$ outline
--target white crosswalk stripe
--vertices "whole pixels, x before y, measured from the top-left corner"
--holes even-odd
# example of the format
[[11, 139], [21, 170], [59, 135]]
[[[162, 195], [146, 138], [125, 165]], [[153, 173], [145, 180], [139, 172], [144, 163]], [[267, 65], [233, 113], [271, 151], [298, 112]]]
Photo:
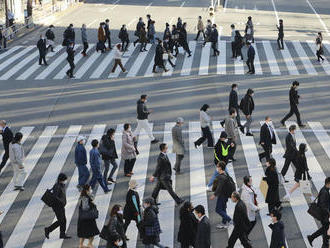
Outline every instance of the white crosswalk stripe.
[[299, 75], [299, 72], [293, 60], [286, 44], [284, 45], [285, 49], [281, 50], [282, 55], [288, 69], [290, 75]]
[[23, 46], [16, 46], [12, 48], [1, 54], [0, 55], [0, 60], [4, 59], [4, 58], [13, 53], [22, 47]]
[[292, 42], [293, 46], [294, 44], [295, 49], [298, 54], [300, 59], [304, 66], [308, 74], [312, 74], [313, 75], [317, 74], [317, 73], [314, 67], [306, 53], [302, 46], [300, 42], [296, 41]]
[[114, 57], [115, 49], [112, 49], [112, 51], [106, 55], [104, 59], [101, 62], [97, 68], [92, 74], [90, 77], [90, 78], [95, 79], [99, 78], [106, 69], [108, 69], [110, 72], [111, 67], [110, 69], [109, 66]]
[[34, 48], [33, 46], [28, 46], [30, 47], [27, 47], [18, 53], [12, 56], [0, 64], [0, 71], [2, 70], [11, 64], [22, 56], [23, 56]]
[[206, 75], [208, 74], [209, 66], [209, 60], [211, 52], [211, 42], [207, 42], [203, 48], [202, 49], [201, 58], [200, 60], [199, 73], [197, 74], [202, 75]]
[[[44, 205], [40, 199], [45, 190], [51, 187], [56, 179], [56, 175], [62, 170], [73, 150], [76, 138], [83, 126], [71, 125], [63, 136], [54, 134], [59, 128], [55, 126], [46, 126], [39, 136], [31, 136], [34, 127], [24, 127], [20, 130], [24, 135], [24, 141], [31, 138], [34, 143], [25, 160], [27, 179], [35, 176], [33, 171], [46, 148], [51, 146], [51, 139], [61, 138], [58, 147], [53, 147], [50, 151], [51, 160], [44, 173], [37, 179], [35, 188], [15, 223], [11, 225], [4, 225], [3, 221], [13, 217], [17, 208], [11, 206], [18, 201], [17, 196], [22, 193], [13, 190], [12, 180], [7, 186], [0, 196], [0, 209], [5, 212], [0, 218], [2, 229], [5, 233], [7, 228], [12, 228], [5, 243], [5, 248], [19, 248], [31, 245], [35, 240], [31, 238], [34, 228], [40, 228], [40, 221], [44, 221], [45, 216], [41, 216]], [[188, 196], [184, 196], [177, 192], [180, 197], [189, 197], [194, 206], [200, 204], [204, 205], [207, 213], [215, 210], [209, 208], [206, 190], [206, 183], [208, 179], [204, 170], [214, 170], [213, 161], [211, 167], [206, 166], [204, 156], [210, 152], [201, 146], [197, 150], [194, 146], [194, 142], [201, 136], [200, 122], [191, 121], [183, 129], [187, 129], [189, 142], [188, 149], [190, 154], [186, 158], [189, 162], [189, 172], [190, 180]], [[240, 134], [240, 142], [236, 145], [241, 146], [246, 163], [240, 161], [252, 177], [258, 196], [258, 204], [260, 208], [261, 225], [258, 230], [258, 237], [263, 237], [265, 243], [270, 243], [271, 230], [268, 226], [270, 219], [266, 214], [268, 211], [263, 196], [258, 187], [265, 171], [258, 159], [258, 154], [256, 144], [256, 138]], [[309, 122], [310, 129], [296, 130], [296, 135], [297, 146], [301, 143], [307, 144], [308, 149], [306, 153], [307, 162], [314, 186], [319, 191], [324, 185], [325, 174], [303, 133], [308, 132], [313, 132], [324, 151], [328, 159], [330, 159], [330, 140], [329, 130], [325, 130], [320, 122]], [[292, 209], [293, 215], [287, 211], [283, 214], [290, 214], [290, 218], [294, 218], [295, 222], [290, 224], [296, 225], [299, 232], [296, 237], [309, 246], [306, 236], [317, 229], [316, 221], [306, 213], [308, 205], [305, 197], [298, 188], [291, 196], [290, 204], [282, 207]], [[161, 204], [159, 208], [159, 218], [162, 230], [161, 237], [161, 244], [170, 247], [175, 247], [175, 228], [180, 220], [175, 218], [176, 214], [175, 202], [167, 191], [161, 191], [158, 200]], [[141, 200], [145, 198], [147, 172], [155, 169], [154, 161], [150, 163], [149, 158], [151, 149], [150, 140], [144, 130], [141, 131], [138, 145], [140, 153], [136, 161], [132, 178], [137, 180], [139, 185], [138, 192]], [[71, 177], [67, 190], [67, 198], [66, 213], [68, 229], [76, 225], [77, 204], [79, 196], [76, 186], [78, 179], [78, 170], [75, 166], [70, 173]], [[102, 188], [98, 187], [94, 201], [99, 209], [98, 227], [102, 228], [106, 221], [109, 207], [114, 205], [112, 196], [116, 188], [108, 194], [104, 194]], [[273, 146], [272, 156], [276, 159], [279, 171], [284, 163], [284, 145], [279, 136], [285, 137], [287, 131], [282, 129], [274, 129], [278, 143]], [[176, 123], [165, 122], [163, 131], [154, 133], [163, 135], [163, 142], [168, 143], [168, 156], [173, 167], [175, 163], [175, 154], [171, 153], [173, 144], [172, 142], [171, 129]], [[59, 229], [50, 234], [50, 240], [42, 239], [42, 248], [63, 248], [63, 239], [58, 239]], [[88, 138], [86, 149], [89, 156], [91, 139], [100, 139], [106, 128], [106, 124], [98, 124], [93, 126], [92, 130]], [[127, 235], [130, 239], [127, 246], [132, 248], [137, 246], [138, 234], [135, 223], [131, 223], [127, 231]], [[115, 140], [117, 151], [120, 151], [122, 145], [121, 140], [123, 125], [119, 124], [116, 129]], [[219, 121], [213, 121], [212, 125], [215, 138], [218, 138], [223, 130]], [[236, 183], [237, 179], [232, 163], [228, 163], [227, 168], [229, 173]], [[235, 205], [228, 200], [227, 213], [232, 218]], [[172, 175], [173, 188], [178, 190], [176, 178], [179, 182], [180, 176]], [[313, 241], [314, 247], [322, 247], [322, 238]], [[286, 177], [291, 179], [294, 175], [294, 170], [290, 166]], [[94, 246], [99, 248], [100, 238], [96, 237], [94, 241]], [[119, 192], [123, 200], [127, 191]], [[289, 190], [290, 185], [284, 184], [285, 192]], [[229, 235], [232, 231], [232, 225], [228, 230]], [[118, 171], [113, 175], [116, 181]], [[287, 127], [295, 122], [287, 122]], [[154, 188], [154, 183], [148, 186]], [[30, 185], [24, 185], [28, 189]], [[236, 248], [242, 245], [236, 244]]]
[[188, 57], [186, 53], [184, 53], [184, 60], [181, 72], [181, 75], [184, 76], [190, 75], [192, 67], [193, 60], [195, 52], [196, 46], [196, 41], [189, 41], [189, 47], [192, 53], [192, 56]]
[[75, 77], [78, 79], [82, 78], [83, 76], [88, 70], [97, 59], [102, 56], [106, 56], [104, 54], [94, 51], [88, 58], [85, 62], [78, 70], [75, 74], [74, 72]]
[[254, 46], [255, 52], [255, 58], [254, 62], [255, 68], [255, 74], [260, 75], [262, 75], [263, 74], [262, 69], [260, 62], [259, 54], [258, 51], [257, 47], [257, 43], [252, 44], [253, 48]]
[[[128, 51], [123, 54], [122, 63], [123, 67], [125, 68], [125, 66], [130, 58], [132, 54], [134, 51], [134, 44], [132, 43], [131, 42], [128, 48]], [[121, 69], [119, 65], [118, 65], [115, 72], [114, 73], [110, 73], [108, 77], [109, 78], [113, 78], [118, 77], [121, 71]]]
[[218, 56], [217, 67], [217, 74], [226, 74], [226, 42], [221, 40], [219, 40], [219, 45], [220, 55]]
[[[321, 63], [322, 66], [325, 72], [325, 73], [329, 75], [330, 73], [330, 64], [326, 57], [324, 55], [323, 58], [324, 56], [324, 61], [322, 62]], [[310, 48], [313, 52], [316, 51], [316, 47], [315, 42], [307, 40], [309, 41], [306, 42]]]
[[151, 46], [151, 44], [147, 44], [146, 49], [149, 51], [145, 52], [140, 52], [138, 56], [131, 67], [127, 75], [127, 77], [134, 77], [138, 74], [139, 70], [143, 64], [146, 58], [150, 52]]
[[268, 63], [270, 68], [271, 74], [276, 75], [281, 75], [280, 70], [276, 61], [276, 58], [274, 53], [270, 42], [268, 41], [262, 41], [262, 43], [264, 48]]

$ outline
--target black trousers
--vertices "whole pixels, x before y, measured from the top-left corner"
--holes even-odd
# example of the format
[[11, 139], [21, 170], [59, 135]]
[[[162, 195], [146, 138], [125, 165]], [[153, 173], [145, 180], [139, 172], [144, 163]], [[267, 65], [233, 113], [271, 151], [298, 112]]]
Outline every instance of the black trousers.
[[230, 159], [234, 158], [234, 156], [236, 149], [236, 144], [232, 139], [228, 139], [229, 143], [233, 143], [234, 145], [234, 147], [229, 147], [228, 155], [228, 159]]
[[280, 49], [284, 49], [283, 36], [278, 36], [277, 42], [279, 50]]
[[265, 157], [266, 157], [266, 161], [268, 162], [270, 158], [270, 156], [272, 152], [272, 145], [269, 146], [265, 145], [261, 145], [264, 150], [265, 151], [259, 154], [259, 158], [261, 159]]
[[73, 76], [73, 71], [75, 67], [74, 61], [70, 60], [68, 60], [70, 67], [70, 68], [67, 72], [68, 75]]
[[250, 234], [256, 224], [256, 219], [255, 221], [251, 221], [250, 223], [249, 230], [247, 232], [247, 236]]
[[232, 56], [233, 57], [237, 57], [236, 52], [236, 46], [235, 42], [231, 42]]
[[3, 167], [4, 167], [7, 162], [9, 158], [9, 148], [4, 150], [6, 151], [5, 152], [2, 158], [2, 161], [0, 165], [0, 171], [1, 171]]
[[132, 158], [134, 159], [126, 159], [124, 163], [124, 173], [125, 175], [130, 173], [131, 172], [132, 172], [134, 165], [136, 161], [136, 158]]
[[126, 51], [128, 47], [129, 43], [129, 42], [128, 38], [127, 40], [121, 40], [122, 42], [122, 51]]
[[322, 57], [322, 53], [319, 49], [316, 53], [318, 61], [320, 61], [321, 58], [323, 62], [324, 58]]
[[241, 56], [242, 61], [243, 59], [243, 55], [241, 49], [242, 48], [237, 46], [236, 49], [236, 51], [235, 58], [239, 56]]
[[208, 126], [204, 128], [201, 128], [202, 132], [202, 137], [201, 137], [196, 141], [195, 142], [196, 145], [199, 146], [207, 139], [208, 141], [208, 147], [213, 147], [214, 145], [212, 133], [211, 134], [210, 127]]
[[60, 236], [64, 236], [65, 235], [66, 227], [66, 223], [65, 208], [63, 207], [53, 207], [53, 211], [55, 212], [55, 215], [57, 219], [57, 221], [53, 223], [53, 224], [48, 227], [47, 228], [48, 231], [51, 232], [55, 230], [56, 228], [60, 227]]
[[181, 168], [181, 163], [184, 157], [184, 155], [178, 154], [176, 154], [176, 160], [174, 168], [175, 168], [176, 172], [180, 172]]
[[0, 230], [0, 248], [1, 248], [5, 247], [3, 245], [2, 234]]
[[[128, 227], [133, 219], [125, 219], [124, 226], [124, 231], [126, 234], [126, 231]], [[136, 225], [138, 224], [138, 223], [135, 219]]]
[[249, 72], [255, 73], [254, 60], [254, 58], [248, 58], [247, 62], [246, 63], [249, 69]]
[[39, 65], [43, 64], [42, 63], [42, 60], [46, 66], [47, 65], [46, 58], [45, 59], [46, 54], [44, 53], [45, 54], [40, 54], [39, 52]]
[[297, 105], [290, 105], [290, 110], [288, 114], [283, 118], [281, 122], [283, 122], [283, 123], [287, 120], [294, 114], [296, 115], [298, 125], [301, 125], [302, 124], [300, 116], [300, 113], [298, 109]]
[[281, 171], [281, 173], [283, 176], [283, 178], [286, 174], [291, 163], [292, 161], [293, 165], [295, 161], [292, 157], [292, 159], [290, 158], [286, 158], [285, 161], [284, 165]]
[[321, 221], [322, 226], [315, 232], [311, 235], [311, 236], [313, 240], [317, 238], [322, 235], [323, 242], [322, 247], [323, 248], [328, 248], [329, 246], [329, 238], [327, 234], [327, 231], [329, 227], [329, 223], [328, 218], [324, 218], [324, 221]]
[[88, 48], [89, 47], [88, 42], [84, 42], [83, 45], [83, 49], [82, 54], [86, 54], [86, 52]]
[[212, 42], [211, 47], [213, 50], [214, 56], [218, 55], [216, 54], [219, 53], [220, 53], [218, 49], [217, 48], [217, 42]]
[[158, 179], [157, 185], [155, 187], [152, 193], [152, 197], [154, 198], [155, 202], [157, 202], [157, 200], [160, 190], [165, 188], [175, 201], [177, 203], [179, 203], [181, 200], [178, 196], [174, 191], [172, 187], [172, 184], [170, 180], [168, 180]]
[[233, 231], [229, 238], [228, 243], [228, 244], [227, 248], [234, 248], [235, 244], [237, 240], [238, 238], [242, 244], [244, 248], [252, 248], [252, 247], [247, 238], [247, 234], [244, 232], [239, 231], [238, 228], [234, 227]]
[[196, 41], [199, 37], [201, 32], [203, 35], [204, 40], [205, 38], [205, 34], [204, 30], [198, 30], [197, 35], [195, 39]]
[[106, 38], [108, 42], [108, 48], [111, 49], [111, 40], [110, 36], [107, 36]]
[[146, 47], [147, 43], [145, 43], [141, 42], [140, 52], [141, 51], [142, 52], [145, 48], [146, 50]]
[[189, 46], [186, 40], [185, 39], [182, 43], [182, 46], [185, 51], [189, 54], [191, 54], [191, 52], [189, 48]]
[[153, 68], [153, 72], [155, 72], [157, 65], [160, 69], [161, 67], [165, 72], [166, 68], [164, 64], [158, 64], [160, 65], [154, 64]]

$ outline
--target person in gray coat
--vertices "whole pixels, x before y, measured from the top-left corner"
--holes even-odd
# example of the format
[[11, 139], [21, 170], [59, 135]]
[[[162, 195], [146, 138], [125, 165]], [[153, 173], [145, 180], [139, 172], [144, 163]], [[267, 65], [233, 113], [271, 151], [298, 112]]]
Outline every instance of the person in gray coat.
[[26, 176], [26, 172], [24, 166], [25, 155], [24, 154], [24, 150], [21, 143], [23, 137], [22, 133], [19, 132], [15, 134], [15, 135], [12, 142], [9, 145], [9, 155], [10, 161], [14, 171], [13, 180], [14, 186], [14, 190], [18, 190], [23, 191], [24, 189], [23, 185]]
[[125, 161], [124, 166], [124, 173], [126, 177], [131, 177], [133, 174], [133, 168], [136, 161], [137, 150], [136, 145], [137, 143], [136, 138], [131, 130], [131, 128], [130, 124], [126, 123], [125, 122], [122, 137], [122, 141], [121, 156], [124, 161]]
[[177, 154], [176, 155], [176, 160], [175, 164], [174, 169], [176, 172], [176, 174], [179, 174], [181, 169], [180, 170], [181, 165], [181, 161], [182, 161], [184, 157], [184, 153], [185, 149], [184, 146], [184, 142], [182, 132], [182, 126], [184, 122], [184, 120], [182, 117], [178, 117], [176, 123], [176, 124], [172, 129], [172, 133], [173, 149], [173, 153]]
[[82, 52], [81, 53], [84, 57], [87, 56], [86, 52], [89, 46], [88, 44], [87, 35], [86, 25], [84, 24], [82, 24], [81, 33], [81, 37], [84, 48]]
[[225, 119], [225, 132], [227, 133], [228, 141], [229, 143], [233, 143], [235, 145], [229, 149], [228, 160], [229, 161], [235, 161], [234, 156], [236, 150], [237, 136], [237, 126], [235, 120], [237, 113], [235, 108], [230, 108], [229, 112], [229, 116]]

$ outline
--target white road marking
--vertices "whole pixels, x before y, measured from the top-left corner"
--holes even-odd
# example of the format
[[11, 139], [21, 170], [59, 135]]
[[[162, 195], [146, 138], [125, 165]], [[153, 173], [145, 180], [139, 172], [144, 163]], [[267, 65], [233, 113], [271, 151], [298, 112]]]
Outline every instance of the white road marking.
[[255, 52], [255, 58], [254, 62], [255, 68], [255, 72], [257, 75], [261, 75], [263, 74], [262, 69], [260, 62], [259, 56], [257, 48], [257, 43], [252, 44], [253, 48], [254, 46]]
[[298, 75], [300, 74], [292, 58], [288, 48], [284, 41], [284, 48], [286, 49], [281, 50], [282, 55], [283, 59], [284, 60], [289, 71], [289, 74], [292, 75]]
[[280, 75], [281, 73], [278, 66], [275, 55], [274, 54], [271, 44], [269, 41], [262, 41], [265, 52], [270, 69], [271, 73], [271, 74], [276, 75]]
[[[321, 62], [321, 66], [322, 66], [325, 72], [325, 73], [329, 75], [330, 73], [330, 66], [329, 62], [325, 56], [323, 56], [324, 60], [325, 61]], [[312, 51], [315, 52], [316, 50], [316, 46], [314, 42], [309, 40], [308, 39], [307, 43]]]
[[211, 48], [211, 42], [207, 42], [205, 46], [203, 48], [202, 46], [202, 51], [200, 60], [199, 73], [197, 74], [202, 75], [207, 75], [208, 73], [209, 67], [209, 63]]
[[186, 53], [184, 53], [184, 60], [183, 65], [181, 71], [181, 75], [183, 76], [190, 75], [191, 71], [191, 69], [193, 61], [194, 54], [196, 47], [196, 41], [189, 41], [189, 48], [191, 49], [192, 55], [193, 56], [188, 57]]
[[184, 6], [185, 2], [186, 1], [182, 2], [182, 5], [181, 3], [180, 8], [182, 8]]
[[99, 65], [91, 75], [90, 78], [95, 79], [100, 77], [107, 68], [108, 68], [109, 72], [110, 70], [109, 65], [113, 59], [115, 51], [115, 49], [112, 49], [110, 53], [109, 51], [108, 53], [100, 63]]
[[308, 74], [316, 75], [317, 73], [317, 72], [314, 67], [309, 58], [304, 49], [299, 41], [292, 41], [292, 45], [293, 44], [295, 49], [298, 54], [300, 59], [304, 66]]
[[309, 0], [306, 0], [306, 1], [315, 14], [317, 18], [318, 18], [320, 22], [327, 34], [327, 36], [330, 36], [330, 33], [326, 25], [323, 20], [322, 20], [320, 16], [316, 11], [314, 7], [312, 5]]
[[144, 63], [144, 61], [149, 53], [152, 45], [151, 44], [147, 44], [146, 49], [148, 50], [147, 52], [143, 52], [139, 53], [139, 54], [131, 67], [126, 77], [132, 77], [136, 76], [139, 71], [139, 70]]
[[279, 23], [279, 19], [277, 9], [276, 11], [276, 7], [274, 1], [275, 0], [271, 0], [273, 6], [276, 19], [276, 23]]
[[[2, 63], [0, 65], [0, 71], [4, 69], [12, 63], [18, 59], [22, 56], [23, 56], [34, 48], [36, 46], [29, 46], [27, 47], [23, 50], [7, 59]], [[10, 51], [13, 49], [9, 50]]]
[[153, 3], [154, 2], [150, 2], [148, 5], [148, 6], [145, 7], [145, 10], [149, 9], [150, 7]]
[[[129, 48], [128, 46], [128, 51], [124, 53], [122, 60], [122, 64], [124, 68], [131, 56], [134, 51], [134, 47], [133, 43], [130, 43]], [[118, 65], [115, 72], [114, 73], [110, 73], [108, 77], [109, 78], [111, 78], [118, 77], [121, 71], [121, 69], [119, 65]]]
[[217, 74], [226, 74], [226, 41], [222, 40], [219, 40], [219, 46], [220, 54], [217, 59]]

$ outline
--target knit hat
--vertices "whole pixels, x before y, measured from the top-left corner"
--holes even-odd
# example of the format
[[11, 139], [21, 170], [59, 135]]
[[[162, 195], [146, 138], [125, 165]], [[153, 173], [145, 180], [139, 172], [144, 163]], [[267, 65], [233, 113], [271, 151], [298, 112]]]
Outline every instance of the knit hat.
[[129, 182], [129, 189], [135, 189], [138, 185], [136, 180], [135, 179], [131, 179]]
[[220, 137], [221, 138], [227, 138], [227, 133], [224, 131], [222, 131]]

